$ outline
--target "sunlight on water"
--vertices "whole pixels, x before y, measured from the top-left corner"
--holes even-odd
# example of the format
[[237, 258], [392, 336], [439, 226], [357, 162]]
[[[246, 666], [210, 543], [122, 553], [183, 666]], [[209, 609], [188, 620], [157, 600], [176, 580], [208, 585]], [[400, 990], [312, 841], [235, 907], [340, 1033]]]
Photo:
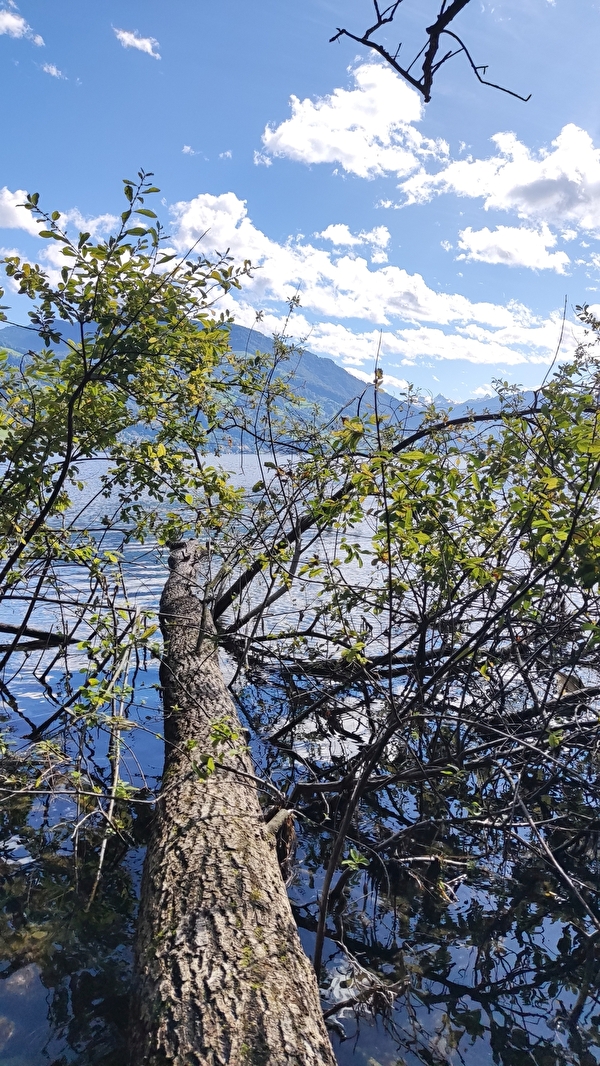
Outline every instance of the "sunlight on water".
[[[345, 885], [332, 908], [323, 985], [324, 1009], [341, 1008], [330, 1016], [330, 1032], [340, 1066], [569, 1066], [592, 1066], [600, 1061], [597, 940], [545, 867], [535, 861], [507, 864], [497, 842], [487, 838], [485, 828], [475, 834], [447, 778], [436, 793], [413, 787], [370, 797], [356, 829], [375, 841], [364, 869], [347, 870]], [[102, 829], [87, 818], [88, 810], [61, 793], [60, 774], [54, 778], [55, 796], [20, 795], [16, 801], [0, 804], [0, 1066], [123, 1066], [135, 910], [150, 806], [145, 798], [124, 820], [123, 839], [111, 838], [100, 892], [87, 913], [86, 908], [97, 867]], [[13, 656], [3, 678], [19, 710], [5, 704], [5, 723], [11, 743], [6, 764], [25, 746], [31, 730], [57, 711], [79, 682], [87, 663], [85, 651], [74, 647], [68, 655], [69, 678], [55, 650]], [[143, 790], [155, 787], [162, 769], [161, 718], [157, 659], [140, 662], [128, 714], [134, 728], [123, 735], [120, 777]], [[330, 699], [336, 710], [335, 729], [308, 717], [293, 733], [289, 751], [309, 766], [351, 759], [370, 737], [362, 690], [351, 687]], [[330, 837], [308, 805], [296, 826], [298, 837], [289, 889], [305, 950], [314, 948], [317, 902]], [[259, 718], [272, 734], [291, 705], [300, 706], [305, 679], [291, 671], [237, 684], [241, 711], [249, 726]], [[166, 550], [153, 543], [124, 546], [125, 588], [116, 602], [155, 615], [166, 572]], [[77, 618], [76, 599], [88, 592], [89, 578], [81, 568], [65, 565], [60, 572], [64, 588], [70, 588], [72, 603], [49, 600], [37, 607], [28, 625], [65, 633]], [[108, 780], [108, 732], [90, 728], [81, 752], [83, 791]], [[239, 485], [252, 485], [263, 476], [257, 457], [231, 455], [217, 459]], [[99, 464], [90, 465], [93, 472], [75, 505], [91, 526], [100, 519], [104, 503], [98, 496]], [[258, 768], [283, 781], [289, 772], [289, 753], [275, 756], [256, 738], [251, 744]], [[279, 603], [271, 625], [284, 629], [288, 610], [311, 609], [309, 592]], [[402, 848], [402, 826], [422, 819], [422, 845], [414, 855]], [[599, 871], [594, 843], [591, 854], [583, 850], [572, 867], [581, 881]], [[396, 989], [395, 994], [361, 1004], [361, 995], [371, 987], [374, 973]], [[430, 814], [446, 809], [445, 836], [436, 839], [429, 834]], [[23, 617], [25, 603], [15, 600], [6, 604], [3, 621], [15, 624]], [[377, 841], [396, 831], [399, 843], [384, 859], [376, 851]], [[368, 712], [375, 722], [384, 705], [373, 699]], [[388, 756], [391, 766], [401, 747], [392, 740]], [[310, 683], [327, 694], [327, 681], [317, 676]], [[224, 670], [231, 678], [235, 665], [224, 656]], [[51, 738], [64, 743], [58, 723]], [[434, 846], [444, 848], [444, 856], [429, 854]]]

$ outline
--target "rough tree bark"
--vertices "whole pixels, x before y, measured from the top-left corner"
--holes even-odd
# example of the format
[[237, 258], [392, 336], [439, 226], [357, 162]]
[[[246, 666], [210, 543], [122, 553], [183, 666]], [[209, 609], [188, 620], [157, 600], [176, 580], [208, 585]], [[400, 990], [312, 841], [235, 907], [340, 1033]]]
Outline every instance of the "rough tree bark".
[[[212, 618], [198, 593], [196, 574], [201, 556], [192, 541], [172, 546], [169, 575], [161, 601], [161, 624], [166, 647], [161, 677], [164, 693], [166, 753], [165, 772], [144, 870], [137, 938], [131, 1050], [133, 1066], [332, 1066], [335, 1060], [322, 1017], [316, 978], [300, 942], [276, 856], [273, 835], [266, 830], [254, 783], [229, 769], [217, 769], [203, 783], [193, 771], [191, 757], [210, 750], [211, 723], [224, 718], [238, 724], [236, 711], [221, 674]], [[247, 755], [230, 757], [230, 765], [251, 774], [253, 768]], [[198, 742], [190, 756], [189, 740]]]

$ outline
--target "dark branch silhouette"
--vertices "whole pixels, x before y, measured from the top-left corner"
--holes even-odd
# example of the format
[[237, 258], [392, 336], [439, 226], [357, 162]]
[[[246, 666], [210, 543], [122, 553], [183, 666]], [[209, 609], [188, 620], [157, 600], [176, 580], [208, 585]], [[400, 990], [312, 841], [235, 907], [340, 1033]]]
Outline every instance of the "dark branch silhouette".
[[[525, 97], [505, 87], [486, 79], [487, 66], [476, 64], [462, 39], [447, 28], [471, 0], [455, 0], [447, 6], [447, 0], [443, 0], [437, 18], [433, 24], [424, 29], [428, 39], [407, 67], [402, 66], [398, 61], [401, 45], [399, 44], [394, 53], [387, 50], [385, 46], [373, 39], [373, 35], [384, 26], [393, 22], [402, 0], [396, 0], [383, 10], [377, 0], [373, 0], [376, 20], [362, 35], [352, 33], [348, 29], [338, 27], [336, 33], [329, 41], [334, 42], [345, 36], [379, 54], [392, 68], [421, 94], [426, 102], [430, 101], [434, 77], [442, 66], [450, 59], [459, 54], [464, 53], [475, 75], [480, 83], [497, 89], [525, 102], [530, 99], [531, 94]], [[452, 46], [445, 52], [440, 52], [443, 35], [451, 38], [457, 44]], [[422, 74], [419, 78], [411, 74], [411, 70], [423, 54]]]

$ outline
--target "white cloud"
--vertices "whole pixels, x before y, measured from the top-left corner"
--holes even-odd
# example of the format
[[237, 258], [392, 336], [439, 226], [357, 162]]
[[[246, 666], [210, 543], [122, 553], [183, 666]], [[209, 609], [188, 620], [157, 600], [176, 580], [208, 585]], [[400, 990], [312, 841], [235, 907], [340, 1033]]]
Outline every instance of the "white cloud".
[[[382, 326], [382, 352], [398, 356], [407, 366], [419, 359], [460, 359], [487, 364], [547, 363], [552, 360], [560, 330], [560, 314], [540, 320], [521, 304], [513, 302], [506, 305], [471, 301], [459, 293], [439, 292], [429, 287], [421, 276], [391, 265], [374, 267], [354, 251], [324, 250], [296, 238], [280, 245], [257, 228], [247, 214], [246, 204], [231, 192], [216, 196], [207, 193], [174, 205], [174, 245], [184, 254], [201, 238], [200, 248], [207, 254], [230, 252], [236, 260], [251, 259], [255, 277], [244, 282], [242, 300], [237, 309], [249, 326], [258, 307], [273, 317], [269, 329], [282, 328], [282, 306], [298, 291], [304, 312], [294, 317], [294, 336], [307, 336], [310, 347], [318, 353], [333, 355], [345, 364], [357, 366], [374, 359]], [[367, 331], [355, 330], [356, 319], [372, 324]], [[343, 236], [353, 235], [344, 227]]]
[[239, 259], [249, 258], [257, 268], [251, 287], [258, 297], [277, 301], [286, 300], [299, 288], [303, 305], [322, 315], [361, 319], [385, 325], [393, 318], [400, 317], [410, 321], [434, 321], [445, 324], [472, 319], [498, 328], [528, 313], [524, 307], [507, 307], [485, 302], [474, 304], [462, 295], [436, 292], [428, 287], [421, 276], [390, 265], [374, 270], [369, 269], [366, 259], [358, 255], [339, 254], [318, 249], [312, 245], [289, 241], [285, 244], [277, 244], [256, 228], [248, 217], [245, 203], [232, 192], [218, 196], [203, 193], [191, 201], [176, 204], [173, 209], [178, 227], [176, 242], [181, 251], [191, 247], [205, 232], [204, 247], [211, 252], [229, 249]]
[[184, 145], [182, 149], [182, 153], [185, 154], [193, 156], [197, 154], [195, 150], [193, 150], [191, 146], [187, 145]]
[[[118, 224], [120, 220], [115, 216], [108, 214], [91, 217], [86, 217], [76, 208], [62, 213], [58, 222], [63, 229], [68, 231], [71, 238], [77, 240], [79, 232], [87, 232], [94, 240], [107, 236]], [[52, 285], [57, 285], [60, 281], [62, 268], [71, 264], [74, 260], [66, 258], [62, 253], [63, 244], [47, 239], [42, 242], [42, 248], [37, 254], [38, 260], [42, 262]]]
[[[118, 225], [119, 219], [113, 215], [108, 213], [97, 216], [87, 217], [81, 214], [79, 210], [75, 208], [61, 214], [60, 224], [64, 227], [73, 227], [79, 232], [89, 232], [93, 239], [106, 235]], [[60, 251], [60, 247], [56, 250]]]
[[[15, 294], [19, 293], [20, 284], [14, 278], [5, 276], [2, 279], [2, 286], [5, 292], [11, 292]], [[22, 257], [22, 251], [18, 248], [14, 247], [0, 246], [0, 258], [9, 257]]]
[[408, 380], [389, 374], [385, 369], [383, 372], [383, 388], [389, 391], [394, 390], [404, 391], [409, 385]]
[[42, 37], [35, 33], [23, 17], [14, 11], [4, 9], [0, 9], [0, 36], [5, 34], [14, 38], [25, 38], [29, 40], [36, 46], [43, 46], [44, 42]]
[[[560, 331], [560, 311], [544, 320], [536, 317], [520, 303], [504, 305], [471, 301], [459, 293], [440, 293], [429, 287], [419, 274], [411, 274], [395, 266], [373, 266], [353, 249], [341, 244], [328, 251], [318, 248], [301, 237], [279, 244], [256, 227], [248, 216], [246, 204], [233, 193], [219, 195], [203, 194], [174, 206], [174, 247], [184, 253], [201, 239], [199, 247], [205, 254], [230, 251], [238, 262], [248, 257], [254, 265], [254, 278], [246, 280], [234, 308], [237, 319], [252, 326], [257, 308], [265, 311], [261, 330], [268, 332], [283, 329], [286, 302], [298, 291], [303, 309], [293, 317], [293, 335], [303, 339], [315, 353], [332, 356], [348, 368], [372, 366], [380, 344], [383, 370], [390, 356], [405, 367], [420, 361], [459, 359], [487, 365], [551, 362]], [[0, 189], [0, 227], [21, 229], [36, 235], [39, 231], [30, 213], [18, 205], [26, 199], [25, 191]], [[110, 231], [117, 221], [111, 214], [89, 219], [73, 209], [63, 214], [59, 224], [98, 235]], [[65, 263], [55, 242], [45, 242], [41, 255], [53, 272]], [[387, 244], [387, 231], [377, 229], [356, 238]], [[340, 222], [334, 232], [337, 237], [355, 236]], [[573, 338], [567, 329], [565, 348], [572, 348]], [[403, 387], [389, 377], [388, 387]], [[356, 328], [357, 320], [365, 322], [362, 328]]]
[[23, 189], [12, 192], [6, 187], [2, 187], [0, 191], [0, 228], [14, 228], [24, 230], [31, 234], [37, 235], [39, 228], [36, 224], [31, 212], [20, 206], [25, 202], [27, 194]]
[[[26, 201], [27, 193], [23, 190], [12, 191], [5, 187], [0, 189], [0, 228], [20, 229], [37, 236], [42, 226], [38, 226], [32, 213], [21, 206]], [[73, 228], [80, 232], [85, 231], [90, 233], [93, 238], [106, 234], [117, 225], [118, 219], [109, 213], [93, 217], [84, 217], [77, 208], [61, 213], [59, 221], [60, 226]], [[44, 242], [47, 246], [46, 253], [51, 249], [59, 254], [62, 246], [57, 246], [56, 242]], [[59, 261], [64, 266], [64, 256]], [[45, 254], [45, 258], [51, 258], [50, 254]]]
[[231, 150], [227, 150], [219, 154], [219, 158], [224, 159], [231, 159], [232, 157], [232, 152]]
[[568, 226], [600, 236], [600, 149], [595, 148], [590, 135], [575, 124], [567, 124], [553, 142], [551, 149], [544, 149], [537, 153], [531, 151], [512, 133], [498, 133], [492, 139], [497, 148], [496, 154], [486, 159], [468, 158], [451, 162], [435, 174], [426, 173], [424, 169], [401, 184], [407, 203], [425, 203], [437, 194], [452, 192], [460, 196], [483, 199], [485, 208], [512, 211], [525, 220], [548, 223], [561, 228]]
[[[382, 384], [383, 389], [394, 394], [397, 392], [403, 392], [408, 386], [407, 380], [399, 378], [390, 374], [384, 369]], [[369, 373], [360, 370], [354, 367], [347, 367], [348, 371], [354, 376], [365, 383], [372, 385], [374, 380], [374, 373]]]
[[[437, 328], [426, 326], [416, 329], [400, 329], [394, 334], [398, 353], [402, 358], [403, 365], [411, 365], [420, 360], [460, 359], [476, 364], [485, 365], [548, 364], [552, 360], [560, 334], [561, 323], [559, 314], [555, 313], [549, 319], [526, 326], [517, 324], [493, 331], [473, 324], [458, 327], [453, 333]], [[572, 337], [566, 335], [563, 351], [572, 346]]]
[[364, 244], [373, 245], [380, 248], [387, 248], [391, 235], [386, 226], [379, 226], [368, 232], [362, 231], [357, 235], [351, 233], [347, 224], [331, 224], [323, 231], [314, 235], [329, 241], [336, 246], [352, 246]]
[[[19, 228], [37, 237], [43, 226], [37, 226], [33, 215], [18, 205], [25, 200], [26, 194], [23, 190], [11, 191], [4, 187], [0, 192], [0, 228]], [[64, 229], [70, 229], [72, 237], [83, 231], [88, 232], [93, 239], [108, 234], [120, 222], [115, 216], [107, 214], [86, 218], [75, 208], [61, 214], [58, 224]], [[62, 254], [62, 244], [49, 240], [43, 240], [36, 254], [36, 258], [44, 263], [52, 284], [57, 284], [60, 280], [60, 270], [69, 262]], [[28, 259], [28, 254], [20, 249], [0, 249], [0, 255], [17, 255], [24, 259]], [[6, 279], [6, 283], [10, 284], [10, 279]]]
[[267, 154], [255, 153], [255, 162], [265, 163], [269, 156], [283, 157], [308, 164], [317, 163], [339, 163], [346, 171], [369, 179], [391, 171], [400, 176], [411, 174], [427, 156], [438, 159], [447, 155], [448, 147], [444, 141], [427, 139], [411, 125], [420, 120], [423, 108], [418, 94], [388, 67], [374, 63], [363, 63], [352, 71], [355, 87], [349, 90], [337, 88], [333, 93], [317, 100], [289, 98], [293, 116], [274, 128], [267, 126], [261, 139]]
[[330, 241], [337, 246], [352, 246], [364, 243], [360, 236], [353, 235], [346, 224], [330, 224], [324, 231], [315, 233], [315, 236]]
[[[342, 323], [322, 322], [310, 323], [304, 315], [294, 316], [291, 328], [295, 337], [317, 354], [333, 357], [348, 370], [366, 365], [372, 366], [378, 348], [383, 369], [390, 358], [398, 359], [401, 366], [408, 367], [421, 363], [460, 360], [476, 365], [499, 366], [513, 366], [525, 364], [548, 365], [553, 359], [561, 329], [561, 313], [557, 312], [546, 320], [529, 327], [516, 325], [511, 329], [495, 331], [473, 325], [451, 330], [427, 326], [419, 326], [389, 330], [358, 331]], [[285, 323], [285, 314], [265, 314], [259, 329], [266, 333], [281, 331]], [[246, 303], [235, 307], [235, 319], [249, 326], [253, 324], [255, 312], [253, 307]], [[578, 337], [568, 328], [561, 352], [572, 351]]]
[[54, 64], [47, 63], [43, 65], [42, 70], [46, 73], [55, 78], [60, 79], [67, 80], [65, 76]]
[[360, 370], [355, 367], [349, 366], [347, 368], [348, 372], [358, 379], [366, 384], [372, 385], [374, 380], [374, 372], [369, 373], [365, 371]]
[[128, 31], [119, 29], [112, 27], [117, 38], [123, 47], [137, 49], [157, 59], [161, 58], [160, 54], [154, 50], [159, 47], [159, 43], [154, 37], [142, 37], [138, 31]]
[[569, 256], [563, 251], [551, 252], [547, 249], [556, 246], [557, 240], [546, 225], [536, 228], [499, 226], [493, 231], [487, 228], [476, 231], [469, 227], [459, 233], [458, 247], [464, 250], [457, 259], [536, 269], [552, 269], [561, 274], [566, 273], [565, 269], [570, 263]]

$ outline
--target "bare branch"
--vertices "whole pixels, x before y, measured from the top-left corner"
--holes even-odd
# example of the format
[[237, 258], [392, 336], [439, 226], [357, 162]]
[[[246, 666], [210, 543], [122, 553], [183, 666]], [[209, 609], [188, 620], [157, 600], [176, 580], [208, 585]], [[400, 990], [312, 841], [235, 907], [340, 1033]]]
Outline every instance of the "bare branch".
[[[379, 55], [406, 81], [422, 95], [425, 102], [430, 102], [434, 77], [443, 64], [463, 51], [479, 83], [499, 90], [525, 102], [530, 99], [531, 94], [525, 97], [484, 77], [487, 67], [475, 63], [463, 41], [454, 32], [447, 28], [471, 0], [455, 0], [446, 8], [446, 0], [443, 0], [437, 19], [424, 30], [427, 35], [426, 42], [408, 65], [404, 66], [397, 62], [401, 47], [401, 42], [393, 54], [384, 45], [373, 39], [373, 35], [385, 26], [393, 22], [401, 2], [400, 0], [390, 5], [382, 11], [378, 3], [374, 0], [376, 20], [363, 34], [356, 34], [345, 28], [338, 27], [334, 36], [329, 39], [331, 43], [346, 37], [370, 49]], [[438, 56], [442, 35], [451, 36], [460, 46], [456, 49], [451, 49], [440, 58]], [[418, 78], [411, 74], [411, 69], [424, 53], [421, 76]]]

